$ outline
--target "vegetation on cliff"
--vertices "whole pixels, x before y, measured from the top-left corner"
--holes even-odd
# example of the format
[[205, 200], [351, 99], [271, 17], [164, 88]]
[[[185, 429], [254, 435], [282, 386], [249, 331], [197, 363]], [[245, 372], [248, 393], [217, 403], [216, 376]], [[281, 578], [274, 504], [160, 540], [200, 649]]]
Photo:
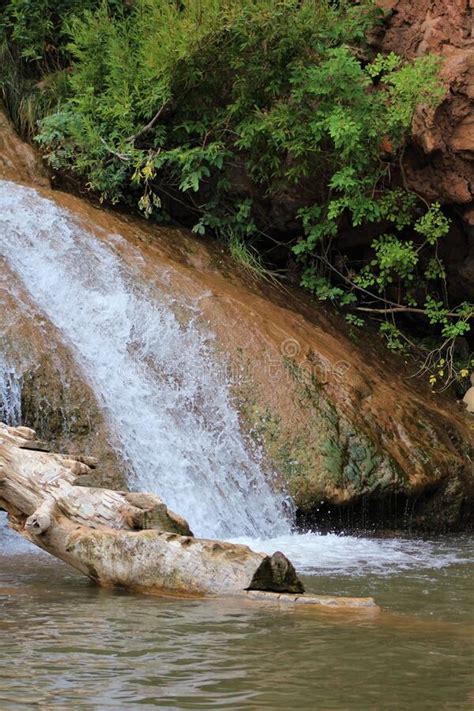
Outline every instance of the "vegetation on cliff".
[[[380, 330], [392, 350], [412, 347], [413, 323], [425, 342], [416, 344], [434, 386], [467, 376], [471, 358], [465, 349], [459, 361], [455, 340], [468, 332], [474, 306], [466, 302], [449, 303], [446, 273], [438, 248], [449, 232], [449, 220], [438, 203], [430, 204], [405, 186], [403, 158], [416, 106], [440, 103], [444, 90], [438, 79], [440, 59], [428, 55], [409, 62], [393, 54], [381, 56], [372, 49], [369, 38], [382, 21], [382, 12], [369, 0], [358, 3], [317, 0], [201, 0], [190, 2], [143, 0], [109, 2], [66, 0], [60, 2], [13, 0], [6, 2], [1, 16], [3, 61], [0, 79], [8, 109], [23, 133], [36, 138], [53, 169], [67, 174], [108, 202], [134, 205], [153, 220], [175, 219], [192, 226], [197, 233], [213, 232], [229, 243], [231, 250], [253, 269], [296, 270], [302, 284], [319, 299], [339, 303], [354, 329], [369, 315], [379, 321]], [[369, 249], [353, 248], [362, 230], [374, 235]]]

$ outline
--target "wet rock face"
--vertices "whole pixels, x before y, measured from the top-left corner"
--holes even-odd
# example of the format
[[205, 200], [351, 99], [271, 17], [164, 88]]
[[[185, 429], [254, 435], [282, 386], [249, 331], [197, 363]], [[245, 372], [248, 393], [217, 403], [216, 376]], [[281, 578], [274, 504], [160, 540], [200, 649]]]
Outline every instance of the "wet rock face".
[[[118, 247], [125, 260], [132, 259], [152, 281], [155, 270], [165, 269], [170, 279], [159, 287], [170, 291], [186, 312], [186, 305], [198, 305], [203, 328], [211, 329], [216, 360], [227, 364], [226, 375], [241, 417], [241, 428], [262, 448], [262, 464], [273, 477], [275, 487], [285, 486], [306, 524], [320, 525], [320, 513], [327, 511], [380, 511], [381, 525], [428, 530], [452, 530], [468, 526], [465, 513], [473, 503], [470, 415], [446, 397], [433, 395], [427, 385], [412, 379], [405, 363], [390, 354], [368, 328], [362, 337], [349, 331], [343, 320], [329, 315], [299, 292], [283, 291], [248, 278], [213, 244], [202, 242], [181, 231], [164, 230], [98, 210], [76, 198], [56, 192], [50, 195], [97, 235], [118, 234], [123, 237]], [[23, 403], [28, 425], [38, 428], [40, 436], [58, 447], [97, 456], [108, 479], [86, 482], [90, 486], [116, 486], [111, 477], [123, 468], [114, 465], [114, 454], [107, 440], [107, 431], [90, 390], [50, 327], [35, 319], [10, 326], [9, 344], [22, 340], [16, 351], [25, 354], [27, 342], [32, 352], [33, 371], [26, 369]], [[390, 502], [398, 501], [401, 515], [392, 516]], [[50, 360], [44, 364], [33, 355], [45, 352]], [[417, 515], [404, 515], [415, 505]], [[358, 516], [361, 526], [370, 519]], [[21, 302], [21, 294], [17, 294], [13, 304]], [[23, 319], [28, 309], [20, 309]], [[12, 314], [12, 308], [0, 312]], [[96, 470], [87, 476], [96, 477]]]
[[[286, 392], [286, 399], [261, 381], [240, 392], [239, 401], [244, 420], [253, 436], [269, 455], [275, 467], [283, 476], [297, 507], [298, 524], [304, 529], [339, 530], [373, 529], [378, 530], [439, 531], [462, 530], [473, 526], [472, 503], [474, 496], [469, 425], [464, 426], [453, 407], [452, 413], [441, 400], [436, 407], [422, 387], [413, 382], [411, 397], [405, 398], [409, 380], [392, 379], [394, 361], [380, 353], [378, 364], [374, 350], [367, 342], [366, 356], [371, 359], [372, 375], [367, 377], [361, 362], [345, 361], [348, 371], [341, 371], [337, 363], [327, 363], [326, 370], [314, 370], [314, 351], [308, 360], [300, 353], [289, 366], [284, 363], [290, 377], [280, 376]], [[388, 383], [382, 380], [384, 369]]]
[[[124, 468], [115, 453], [110, 443], [107, 428], [91, 390], [53, 326], [37, 311], [6, 266], [2, 264], [0, 274], [0, 359], [6, 366], [11, 378], [16, 390], [15, 424], [22, 424], [35, 429], [39, 437], [49, 447], [72, 455], [80, 452], [100, 458], [101, 466], [90, 474], [89, 486], [101, 486], [125, 488]], [[0, 411], [4, 412], [8, 408], [0, 402]]]
[[83, 484], [89, 486], [105, 486], [111, 488], [126, 488], [124, 469], [108, 440], [107, 430], [90, 389], [70, 365], [56, 355], [55, 357], [47, 356], [39, 357], [36, 364], [25, 371], [21, 378], [21, 401], [22, 423], [36, 431], [40, 439], [47, 443], [50, 448], [72, 455], [83, 453], [100, 459], [100, 467], [93, 470]]
[[[72, 214], [76, 220], [100, 239], [112, 234], [121, 236], [115, 247], [125, 261], [131, 262], [151, 284], [156, 283], [156, 271], [166, 271], [167, 280], [158, 287], [177, 300], [185, 315], [189, 306], [215, 337], [212, 342], [216, 360], [228, 367], [227, 375], [241, 419], [242, 428], [262, 446], [263, 465], [275, 476], [275, 486], [286, 486], [306, 523], [318, 526], [320, 509], [341, 512], [352, 510], [376, 512], [380, 522], [414, 530], [451, 530], [467, 527], [474, 497], [472, 458], [472, 416], [445, 396], [432, 394], [427, 384], [413, 379], [405, 361], [390, 355], [368, 328], [360, 335], [352, 333], [343, 320], [326, 312], [300, 292], [277, 288], [243, 274], [216, 244], [200, 240], [183, 231], [153, 227], [137, 219], [119, 217], [62, 192], [41, 191]], [[26, 424], [37, 429], [40, 437], [63, 451], [97, 456], [102, 466], [89, 474], [88, 486], [124, 487], [122, 469], [108, 439], [107, 427], [91, 391], [58, 334], [33, 307], [4, 263], [0, 263], [0, 352], [15, 365], [23, 380], [22, 405]], [[391, 502], [396, 502], [401, 515], [390, 518]]]
[[17, 136], [10, 123], [2, 111], [2, 107], [0, 102], [0, 179], [10, 179], [45, 187], [49, 187], [49, 181], [48, 174], [43, 164], [31, 146], [25, 143]]

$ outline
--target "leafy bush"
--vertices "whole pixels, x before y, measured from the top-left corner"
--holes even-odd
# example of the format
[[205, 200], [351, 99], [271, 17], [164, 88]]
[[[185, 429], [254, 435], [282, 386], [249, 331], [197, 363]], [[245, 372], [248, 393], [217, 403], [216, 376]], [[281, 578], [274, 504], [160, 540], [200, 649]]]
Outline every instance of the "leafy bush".
[[[434, 105], [444, 94], [437, 77], [441, 59], [428, 55], [406, 63], [394, 54], [372, 56], [366, 36], [383, 15], [371, 0], [361, 2], [313, 0], [138, 0], [100, 3], [63, 0], [64, 13], [54, 11], [55, 4], [10, 0], [6, 13], [9, 36], [24, 58], [46, 62], [52, 33], [66, 84], [55, 95], [57, 110], [43, 100], [39, 113], [43, 113], [38, 141], [53, 168], [72, 171], [103, 199], [137, 205], [147, 217], [166, 219], [169, 206], [184, 204], [183, 219], [192, 219], [196, 233], [212, 230], [228, 241], [234, 254], [246, 255], [246, 265], [253, 263], [254, 248], [265, 249], [272, 231], [265, 209], [266, 202], [291, 194], [299, 233], [288, 246], [300, 266], [302, 284], [320, 299], [335, 301], [352, 312], [351, 326], [360, 324], [359, 308], [383, 320], [382, 331], [392, 348], [400, 349], [405, 341], [397, 319], [407, 314], [428, 321], [441, 339], [441, 356], [457, 336], [467, 331], [473, 308], [467, 303], [451, 309], [446, 301], [445, 270], [438, 256], [438, 243], [446, 237], [450, 226], [439, 205], [428, 206], [404, 187], [403, 153], [417, 104]], [[356, 262], [345, 254], [340, 235], [349, 229], [365, 230], [370, 224], [378, 228], [370, 251]], [[23, 10], [24, 5], [49, 8], [37, 22]]]
[[[52, 159], [87, 175], [92, 187], [113, 199], [122, 199], [132, 186], [142, 186], [144, 196], [164, 188], [176, 188], [193, 202], [193, 193], [203, 192], [201, 226], [240, 211], [240, 205], [228, 205], [229, 172], [237, 164], [262, 193], [275, 191], [282, 181], [296, 183], [330, 161], [337, 161], [344, 129], [334, 102], [342, 98], [349, 110], [353, 92], [370, 104], [364, 84], [353, 79], [361, 66], [346, 43], [360, 45], [377, 12], [368, 6], [333, 8], [323, 2], [292, 0], [244, 0], [229, 2], [223, 0], [177, 3], [166, 0], [136, 0], [132, 14], [112, 23], [107, 4], [70, 22], [69, 29], [72, 39], [68, 47], [75, 65], [70, 77], [71, 97], [58, 114], [49, 117], [43, 124], [40, 139]], [[326, 71], [334, 71], [334, 90], [327, 97]], [[111, 180], [111, 165], [124, 179]], [[319, 121], [314, 115], [315, 103], [321, 103]], [[330, 123], [341, 136], [332, 141]], [[325, 86], [323, 94], [317, 95], [317, 80]], [[344, 98], [344, 83], [355, 85]], [[328, 103], [334, 113], [326, 116]], [[354, 123], [348, 115], [347, 125]]]
[[[19, 131], [27, 138], [32, 138], [36, 131], [38, 122], [41, 118], [55, 110], [59, 101], [67, 95], [67, 70], [70, 59], [67, 48], [68, 36], [65, 30], [66, 24], [71, 17], [87, 9], [92, 10], [100, 5], [101, 0], [10, 0], [3, 3], [3, 8], [0, 12], [0, 94]], [[121, 11], [124, 5], [122, 0], [110, 1], [110, 11]]]
[[[42, 63], [48, 58], [65, 56], [67, 35], [63, 31], [64, 25], [68, 18], [85, 10], [97, 8], [100, 4], [100, 0], [9, 0], [6, 4], [0, 20], [0, 27], [3, 31], [19, 49], [19, 56], [23, 59]], [[123, 7], [121, 0], [111, 0], [108, 5], [111, 10]]]

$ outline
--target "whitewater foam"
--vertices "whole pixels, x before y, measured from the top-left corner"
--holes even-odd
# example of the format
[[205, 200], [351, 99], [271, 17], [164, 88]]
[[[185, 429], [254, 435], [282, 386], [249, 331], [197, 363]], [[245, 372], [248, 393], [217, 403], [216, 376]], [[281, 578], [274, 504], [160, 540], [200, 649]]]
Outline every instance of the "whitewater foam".
[[310, 533], [285, 535], [272, 538], [261, 538], [239, 537], [232, 541], [248, 545], [255, 550], [270, 554], [278, 550], [284, 553], [292, 562], [300, 573], [315, 575], [338, 575], [363, 576], [370, 574], [383, 576], [416, 569], [440, 569], [456, 564], [474, 562], [474, 544], [469, 552], [466, 547], [461, 550], [455, 541], [452, 546], [447, 538], [434, 541], [405, 538], [370, 538], [362, 536]]
[[171, 298], [141, 277], [139, 251], [127, 264], [113, 243], [121, 238], [115, 234], [108, 244], [81, 227], [72, 215], [32, 189], [0, 180], [0, 251], [37, 306], [58, 329], [93, 390], [108, 423], [112, 442], [122, 457], [128, 471], [131, 487], [159, 494], [170, 507], [185, 516], [196, 534], [213, 538], [235, 535], [279, 535], [290, 531], [285, 512], [285, 495], [274, 491], [262, 472], [257, 452], [251, 452], [241, 433], [237, 413], [233, 407], [223, 368], [218, 367], [212, 355], [212, 335], [199, 324], [199, 312], [194, 304], [189, 304], [187, 322], [183, 324], [176, 318]]
[[21, 380], [14, 367], [8, 364], [0, 352], [0, 421], [8, 425], [13, 426], [21, 424]]

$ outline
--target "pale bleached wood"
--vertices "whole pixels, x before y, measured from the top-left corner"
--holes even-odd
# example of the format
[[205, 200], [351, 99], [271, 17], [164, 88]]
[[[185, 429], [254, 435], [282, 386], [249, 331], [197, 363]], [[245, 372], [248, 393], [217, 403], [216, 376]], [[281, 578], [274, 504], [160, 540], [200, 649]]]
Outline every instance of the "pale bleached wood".
[[306, 595], [293, 566], [282, 553], [277, 552], [271, 556], [256, 552], [245, 546], [218, 541], [194, 538], [185, 519], [168, 509], [162, 500], [153, 494], [122, 492], [79, 485], [82, 480], [98, 462], [87, 457], [76, 458], [49, 452], [36, 439], [34, 431], [22, 427], [12, 428], [0, 423], [0, 507], [8, 511], [11, 527], [39, 547], [70, 565], [99, 584], [105, 586], [120, 586], [133, 590], [181, 596], [227, 595], [244, 597], [254, 601], [343, 609], [350, 607], [377, 609], [371, 598], [341, 598]]
[[246, 546], [194, 538], [186, 521], [166, 507], [160, 499], [152, 494], [121, 492], [106, 489], [80, 486], [81, 478], [90, 471], [86, 457], [75, 459], [37, 449], [34, 432], [20, 428], [10, 428], [0, 424], [0, 505], [9, 512], [12, 525], [17, 531], [37, 545], [70, 564], [102, 585], [119, 585], [133, 589], [182, 594], [231, 594], [253, 588], [302, 593], [303, 588], [290, 562], [280, 553], [270, 556], [255, 552]]

